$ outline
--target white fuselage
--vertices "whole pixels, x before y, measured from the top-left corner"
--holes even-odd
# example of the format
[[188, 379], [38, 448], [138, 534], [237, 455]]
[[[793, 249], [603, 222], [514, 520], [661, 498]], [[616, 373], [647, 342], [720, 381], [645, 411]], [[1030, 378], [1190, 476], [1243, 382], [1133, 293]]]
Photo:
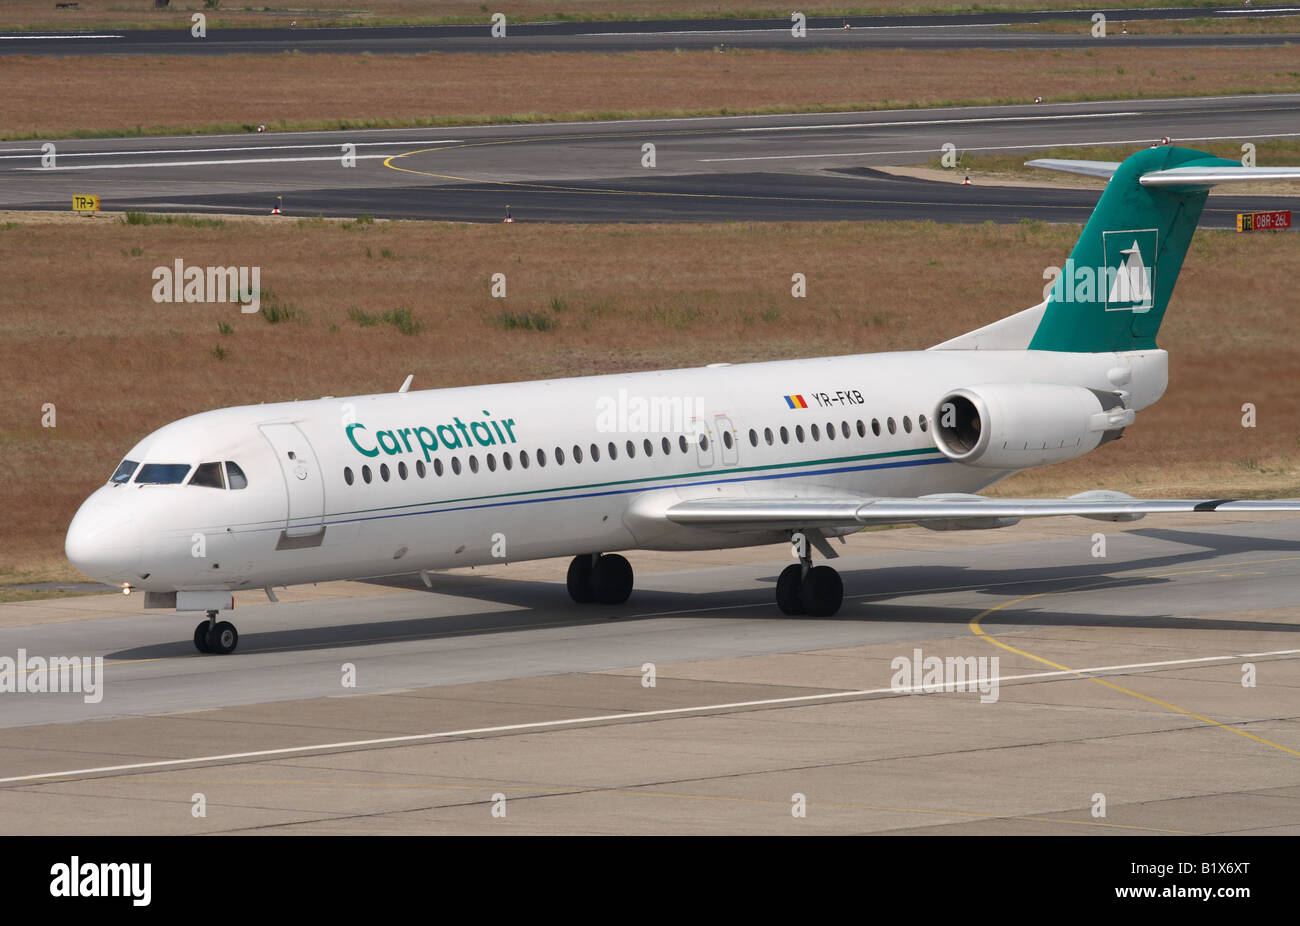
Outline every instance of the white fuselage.
[[149, 435], [126, 455], [135, 464], [186, 464], [231, 461], [247, 476], [245, 488], [127, 482], [104, 485], [87, 500], [69, 528], [67, 552], [74, 565], [102, 581], [150, 591], [235, 589], [411, 573], [423, 570], [630, 549], [710, 549], [775, 542], [785, 535], [768, 532], [712, 532], [671, 523], [659, 514], [674, 502], [694, 498], [860, 496], [913, 497], [942, 492], [976, 492], [1009, 473], [951, 462], [936, 448], [930, 424], [937, 403], [951, 389], [986, 383], [1051, 383], [1109, 390], [1122, 378], [1130, 408], [1142, 409], [1164, 393], [1167, 369], [1164, 351], [1087, 354], [1021, 351], [936, 350], [798, 360], [302, 401], [221, 409], [179, 420]]

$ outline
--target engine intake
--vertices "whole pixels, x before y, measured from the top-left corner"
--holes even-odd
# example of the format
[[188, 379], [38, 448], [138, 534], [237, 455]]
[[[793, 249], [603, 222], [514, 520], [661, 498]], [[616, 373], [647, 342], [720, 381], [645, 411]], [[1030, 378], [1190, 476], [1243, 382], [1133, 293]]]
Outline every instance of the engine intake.
[[1018, 469], [1070, 460], [1122, 435], [1123, 429], [1134, 422], [1134, 414], [1117, 394], [1087, 388], [1049, 384], [989, 384], [953, 390], [938, 403], [933, 416], [933, 434], [938, 449], [953, 461], [995, 469]]

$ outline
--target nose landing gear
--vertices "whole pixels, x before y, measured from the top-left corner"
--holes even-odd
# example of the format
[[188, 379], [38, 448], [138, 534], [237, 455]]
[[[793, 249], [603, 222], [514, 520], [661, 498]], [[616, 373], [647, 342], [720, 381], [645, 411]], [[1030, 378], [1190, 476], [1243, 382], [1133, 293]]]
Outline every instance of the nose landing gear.
[[216, 618], [219, 612], [215, 610], [209, 610], [207, 619], [199, 623], [195, 629], [193, 640], [197, 650], [202, 653], [223, 655], [234, 652], [238, 642], [238, 633], [234, 625], [226, 620], [218, 622]]

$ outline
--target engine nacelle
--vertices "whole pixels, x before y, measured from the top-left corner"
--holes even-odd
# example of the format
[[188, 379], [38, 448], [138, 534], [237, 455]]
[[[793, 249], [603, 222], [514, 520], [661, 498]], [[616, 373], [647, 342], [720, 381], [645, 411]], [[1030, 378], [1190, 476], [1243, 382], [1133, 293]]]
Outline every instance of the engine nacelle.
[[933, 417], [933, 433], [937, 447], [952, 461], [996, 469], [1019, 469], [1070, 460], [1121, 436], [1123, 429], [1134, 422], [1134, 410], [1125, 408], [1120, 395], [1082, 387], [1032, 384], [991, 384], [953, 390], [939, 402]]

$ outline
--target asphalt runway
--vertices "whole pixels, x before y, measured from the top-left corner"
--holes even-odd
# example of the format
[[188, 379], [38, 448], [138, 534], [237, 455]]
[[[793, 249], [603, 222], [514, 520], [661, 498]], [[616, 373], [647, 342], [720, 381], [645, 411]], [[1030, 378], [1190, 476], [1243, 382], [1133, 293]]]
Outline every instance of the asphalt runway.
[[[509, 205], [516, 221], [603, 222], [924, 219], [947, 222], [1083, 221], [1099, 192], [1080, 188], [970, 186], [891, 176], [873, 168], [934, 160], [946, 142], [961, 152], [1035, 153], [1063, 145], [1123, 144], [1137, 147], [1164, 135], [1193, 146], [1200, 140], [1300, 137], [1300, 94], [1279, 95], [766, 116], [634, 120], [549, 124], [57, 141], [53, 166], [42, 167], [43, 143], [23, 141], [0, 145], [0, 209], [67, 209], [73, 194], [98, 193], [104, 210], [265, 214], [282, 199], [285, 214], [499, 222]], [[1203, 226], [1234, 227], [1236, 213], [1254, 208], [1300, 208], [1300, 198], [1233, 195], [1213, 198], [1202, 219]], [[355, 166], [343, 167], [344, 144], [355, 145]], [[655, 166], [642, 167], [646, 143], [655, 145]]]
[[[1112, 26], [1104, 39], [1131, 47], [1265, 47], [1294, 43], [1300, 36], [1294, 34], [1240, 35], [1122, 33], [1120, 24], [1221, 15], [1233, 18], [1296, 15], [1296, 6], [1248, 8], [1243, 7], [1090, 10], [1044, 12], [809, 18], [805, 37], [793, 37], [790, 19], [753, 19], [608, 22], [507, 23], [505, 36], [492, 37], [487, 12], [481, 25], [312, 28], [306, 16], [299, 27], [211, 29], [200, 39], [187, 30], [113, 30], [97, 33], [0, 33], [0, 54], [46, 55], [129, 54], [168, 55], [176, 54], [383, 53], [464, 52], [609, 52], [726, 47], [802, 50], [830, 48], [998, 49], [1086, 47], [1100, 41], [1090, 35], [1092, 13], [1103, 12]], [[1050, 20], [1077, 20], [1077, 34], [1015, 32], [1006, 27]]]
[[[189, 639], [192, 617], [142, 613], [121, 595], [0, 605], [0, 653], [103, 655], [103, 700], [88, 704], [79, 694], [7, 694], [0, 698], [0, 829], [9, 833], [551, 833], [1300, 833], [1300, 612], [1294, 593], [1300, 573], [1300, 519], [1178, 516], [1123, 527], [1054, 518], [994, 533], [937, 534], [913, 528], [854, 535], [839, 562], [848, 598], [839, 616], [826, 620], [784, 618], [770, 599], [783, 548], [696, 555], [632, 554], [639, 580], [632, 601], [620, 608], [576, 608], [566, 600], [561, 562], [526, 563], [437, 577], [433, 591], [400, 579], [388, 587], [351, 583], [292, 590], [275, 606], [240, 593], [240, 650], [230, 657], [198, 656]], [[896, 672], [926, 655], [984, 660], [984, 689], [923, 693]], [[790, 814], [794, 794], [806, 795], [808, 817]], [[1105, 558], [1091, 556], [1099, 529], [1108, 537]], [[189, 812], [196, 792], [206, 796], [206, 817]], [[1098, 793], [1108, 796], [1105, 817], [1091, 813]], [[510, 805], [505, 818], [491, 814], [496, 795]], [[341, 684], [350, 666], [357, 685]]]

